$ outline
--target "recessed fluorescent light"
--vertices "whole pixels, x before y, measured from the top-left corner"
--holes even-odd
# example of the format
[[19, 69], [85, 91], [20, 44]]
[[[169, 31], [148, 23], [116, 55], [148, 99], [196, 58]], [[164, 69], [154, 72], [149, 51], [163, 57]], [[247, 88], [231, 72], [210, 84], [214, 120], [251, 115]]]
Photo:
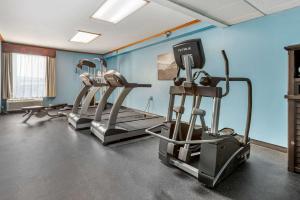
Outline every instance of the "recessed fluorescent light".
[[72, 37], [70, 41], [75, 42], [84, 43], [88, 43], [95, 39], [99, 36], [101, 35], [99, 34], [91, 33], [82, 31], [78, 31], [75, 36]]
[[148, 3], [150, 1], [144, 0], [106, 0], [102, 5], [92, 16], [92, 18], [98, 19], [114, 23], [117, 23], [128, 16]]

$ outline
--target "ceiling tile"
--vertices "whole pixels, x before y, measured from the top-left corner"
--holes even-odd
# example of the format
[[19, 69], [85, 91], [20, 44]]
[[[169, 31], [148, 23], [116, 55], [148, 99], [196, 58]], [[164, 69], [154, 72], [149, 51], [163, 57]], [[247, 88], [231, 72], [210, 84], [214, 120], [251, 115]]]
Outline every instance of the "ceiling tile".
[[288, 9], [295, 7], [300, 6], [300, 0], [248, 0], [248, 1], [259, 9], [263, 11], [264, 13], [269, 14], [280, 11]]
[[242, 0], [208, 0], [210, 1], [204, 0], [171, 0], [171, 1], [185, 6], [195, 11], [203, 14], [207, 16], [230, 25], [238, 23], [244, 21], [252, 19], [257, 17], [264, 16], [258, 11], [250, 6]]

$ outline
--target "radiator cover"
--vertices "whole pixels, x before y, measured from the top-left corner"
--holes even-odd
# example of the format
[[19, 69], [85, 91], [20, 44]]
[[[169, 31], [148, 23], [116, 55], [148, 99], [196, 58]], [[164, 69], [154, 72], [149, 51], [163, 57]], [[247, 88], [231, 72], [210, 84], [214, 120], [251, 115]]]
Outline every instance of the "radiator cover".
[[9, 99], [11, 100], [7, 100], [7, 112], [14, 111], [20, 111], [22, 107], [33, 106], [42, 106], [43, 102], [43, 100], [41, 99]]

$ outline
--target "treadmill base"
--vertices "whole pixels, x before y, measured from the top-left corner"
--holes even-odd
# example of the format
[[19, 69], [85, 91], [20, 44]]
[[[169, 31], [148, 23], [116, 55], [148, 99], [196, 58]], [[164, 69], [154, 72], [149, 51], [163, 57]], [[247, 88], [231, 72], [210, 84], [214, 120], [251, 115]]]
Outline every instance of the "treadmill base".
[[[94, 126], [92, 122], [91, 128], [91, 132], [100, 140], [103, 145], [108, 145], [106, 144], [117, 142], [123, 140], [128, 139], [139, 136], [146, 135], [148, 135], [147, 134], [144, 129], [136, 130], [132, 131], [128, 131], [117, 127], [112, 129], [107, 129], [99, 130], [99, 128]], [[110, 135], [108, 134], [112, 132], [115, 134]]]
[[90, 128], [92, 120], [94, 119], [90, 118], [78, 117], [80, 116], [73, 113], [70, 113], [68, 117], [68, 123], [73, 126], [75, 130], [84, 129]]

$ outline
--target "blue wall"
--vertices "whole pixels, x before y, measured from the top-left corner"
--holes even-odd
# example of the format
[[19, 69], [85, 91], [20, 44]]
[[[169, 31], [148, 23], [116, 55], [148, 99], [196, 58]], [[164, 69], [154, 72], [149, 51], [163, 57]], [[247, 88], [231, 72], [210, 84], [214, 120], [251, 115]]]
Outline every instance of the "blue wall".
[[[126, 100], [124, 104], [129, 107], [140, 109], [144, 109], [149, 96], [154, 96], [154, 101], [150, 111], [159, 114], [165, 115], [167, 111], [168, 101], [168, 90], [172, 82], [168, 81], [157, 81], [157, 66], [156, 64], [157, 55], [164, 53], [171, 52], [173, 45], [184, 40], [195, 38], [201, 38], [203, 43], [206, 56], [206, 64], [205, 69], [212, 75], [224, 75], [224, 66], [220, 50], [225, 49], [228, 55], [230, 62], [230, 75], [247, 77], [251, 79], [253, 83], [253, 118], [250, 136], [255, 139], [283, 146], [287, 146], [287, 105], [284, 95], [287, 90], [287, 66], [288, 60], [287, 53], [282, 47], [300, 42], [300, 8], [294, 9], [242, 23], [226, 28], [215, 28], [206, 23], [186, 29], [174, 34], [171, 39], [160, 38], [153, 41], [123, 50], [118, 55], [112, 54], [107, 56], [109, 68], [119, 69], [129, 81], [143, 83], [151, 83], [153, 88], [147, 89], [134, 89]], [[221, 113], [220, 128], [225, 127], [233, 127], [238, 132], [243, 132], [246, 112], [246, 86], [235, 83], [231, 85], [230, 95], [223, 99]], [[207, 99], [202, 103], [202, 108], [208, 110], [207, 118], [208, 122], [211, 112], [211, 101]], [[188, 119], [187, 114], [184, 119]]]
[[[57, 94], [56, 98], [49, 100], [50, 105], [51, 104], [64, 103], [73, 104], [75, 99], [79, 92], [82, 87], [82, 84], [79, 77], [80, 72], [75, 73], [75, 69], [80, 59], [91, 59], [99, 56], [100, 55], [88, 54], [76, 53], [64, 51], [57, 51], [56, 54], [56, 70]], [[99, 68], [99, 63], [97, 63], [97, 67]]]

